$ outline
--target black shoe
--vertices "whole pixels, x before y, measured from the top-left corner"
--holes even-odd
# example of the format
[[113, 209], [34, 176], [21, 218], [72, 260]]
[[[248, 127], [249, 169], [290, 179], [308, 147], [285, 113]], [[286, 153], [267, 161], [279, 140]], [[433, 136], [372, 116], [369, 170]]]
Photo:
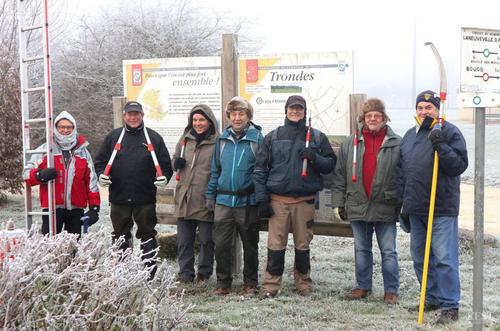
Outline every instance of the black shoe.
[[[440, 309], [440, 306], [436, 304], [433, 304], [425, 303], [424, 307], [424, 311], [426, 312], [433, 311]], [[417, 305], [409, 308], [408, 307], [408, 312], [412, 313], [419, 312], [420, 305]]]
[[459, 317], [459, 310], [457, 309], [448, 309], [446, 310], [441, 310], [441, 314], [439, 318], [436, 322], [436, 324], [440, 324], [440, 325], [452, 323], [458, 321]]

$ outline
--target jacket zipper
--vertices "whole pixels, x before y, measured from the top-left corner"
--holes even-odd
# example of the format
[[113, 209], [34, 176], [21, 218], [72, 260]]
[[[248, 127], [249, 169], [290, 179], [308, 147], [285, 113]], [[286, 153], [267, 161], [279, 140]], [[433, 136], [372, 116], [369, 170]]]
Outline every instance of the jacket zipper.
[[[237, 144], [238, 143], [234, 142], [234, 148], [233, 159], [231, 177], [231, 186], [233, 192], [234, 190], [234, 175], [235, 165], [237, 150]], [[234, 207], [236, 202], [235, 199], [236, 198], [233, 194], [232, 199], [232, 206]]]

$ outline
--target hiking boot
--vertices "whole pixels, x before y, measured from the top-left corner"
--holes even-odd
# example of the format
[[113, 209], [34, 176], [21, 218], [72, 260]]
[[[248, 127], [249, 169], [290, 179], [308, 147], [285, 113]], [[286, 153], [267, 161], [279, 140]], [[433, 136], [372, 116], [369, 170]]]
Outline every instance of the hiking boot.
[[440, 324], [440, 325], [452, 323], [458, 321], [459, 317], [459, 310], [457, 309], [447, 309], [445, 310], [441, 310], [441, 314], [439, 318], [436, 322], [436, 324]]
[[384, 295], [384, 302], [389, 305], [394, 305], [398, 303], [398, 299], [399, 297], [398, 293], [388, 292], [387, 291]]
[[359, 288], [354, 288], [353, 290], [344, 296], [345, 299], [350, 300], [357, 300], [365, 298], [370, 294], [371, 294], [371, 290], [366, 290]]
[[252, 284], [244, 284], [243, 289], [244, 296], [245, 295], [253, 295], [258, 293], [258, 290], [256, 286]]
[[198, 274], [196, 278], [195, 282], [200, 285], [204, 285], [204, 284], [208, 283], [209, 279], [210, 278], [206, 276], [201, 274]]
[[303, 297], [309, 297], [311, 296], [313, 291], [311, 291], [313, 290], [309, 288], [306, 288], [298, 290], [298, 294]]
[[272, 298], [276, 297], [277, 293], [278, 292], [261, 291], [259, 298], [262, 300], [268, 299], [272, 299]]
[[212, 293], [213, 295], [220, 296], [224, 296], [228, 295], [231, 291], [231, 289], [229, 288], [221, 287], [217, 287]]
[[[425, 303], [424, 308], [424, 312], [434, 311], [440, 309], [440, 306], [436, 304]], [[419, 305], [418, 305], [408, 308], [408, 312], [412, 313], [419, 312]]]

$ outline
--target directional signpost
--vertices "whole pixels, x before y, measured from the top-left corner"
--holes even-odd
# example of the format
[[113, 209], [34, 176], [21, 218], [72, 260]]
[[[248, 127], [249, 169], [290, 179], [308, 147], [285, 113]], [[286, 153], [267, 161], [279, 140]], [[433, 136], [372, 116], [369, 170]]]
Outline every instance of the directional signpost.
[[496, 30], [473, 28], [462, 28], [461, 67], [460, 99], [462, 107], [500, 107], [500, 31]]
[[474, 251], [473, 274], [473, 309], [472, 318], [473, 330], [482, 330], [483, 326], [483, 259], [484, 225], [484, 172], [485, 150], [485, 107], [500, 107], [500, 31], [496, 30], [473, 28], [462, 28], [461, 80], [460, 91], [461, 106], [474, 108], [475, 118], [475, 173], [474, 180], [475, 184], [474, 195]]

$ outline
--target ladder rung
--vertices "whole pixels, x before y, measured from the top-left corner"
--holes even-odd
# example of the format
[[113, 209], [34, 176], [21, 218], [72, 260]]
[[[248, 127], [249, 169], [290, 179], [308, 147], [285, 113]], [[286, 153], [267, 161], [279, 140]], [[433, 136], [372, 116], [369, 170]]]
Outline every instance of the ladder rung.
[[38, 56], [40, 57], [36, 57], [26, 58], [22, 60], [24, 62], [22, 63], [33, 62], [42, 60], [45, 58], [42, 56]]
[[32, 123], [45, 122], [46, 120], [45, 116], [44, 118], [29, 119], [24, 122], [26, 123]]
[[21, 32], [25, 32], [34, 30], [43, 28], [45, 26], [42, 24], [40, 25], [36, 25], [24, 27], [21, 28]]
[[25, 93], [29, 92], [44, 91], [45, 89], [45, 87], [43, 86], [38, 87], [28, 88], [24, 90]]
[[26, 213], [30, 216], [40, 216], [49, 215], [49, 214], [48, 210], [47, 212], [39, 211], [36, 212], [34, 211]]
[[45, 154], [46, 152], [46, 150], [27, 150], [24, 152], [28, 155], [39, 154]]

